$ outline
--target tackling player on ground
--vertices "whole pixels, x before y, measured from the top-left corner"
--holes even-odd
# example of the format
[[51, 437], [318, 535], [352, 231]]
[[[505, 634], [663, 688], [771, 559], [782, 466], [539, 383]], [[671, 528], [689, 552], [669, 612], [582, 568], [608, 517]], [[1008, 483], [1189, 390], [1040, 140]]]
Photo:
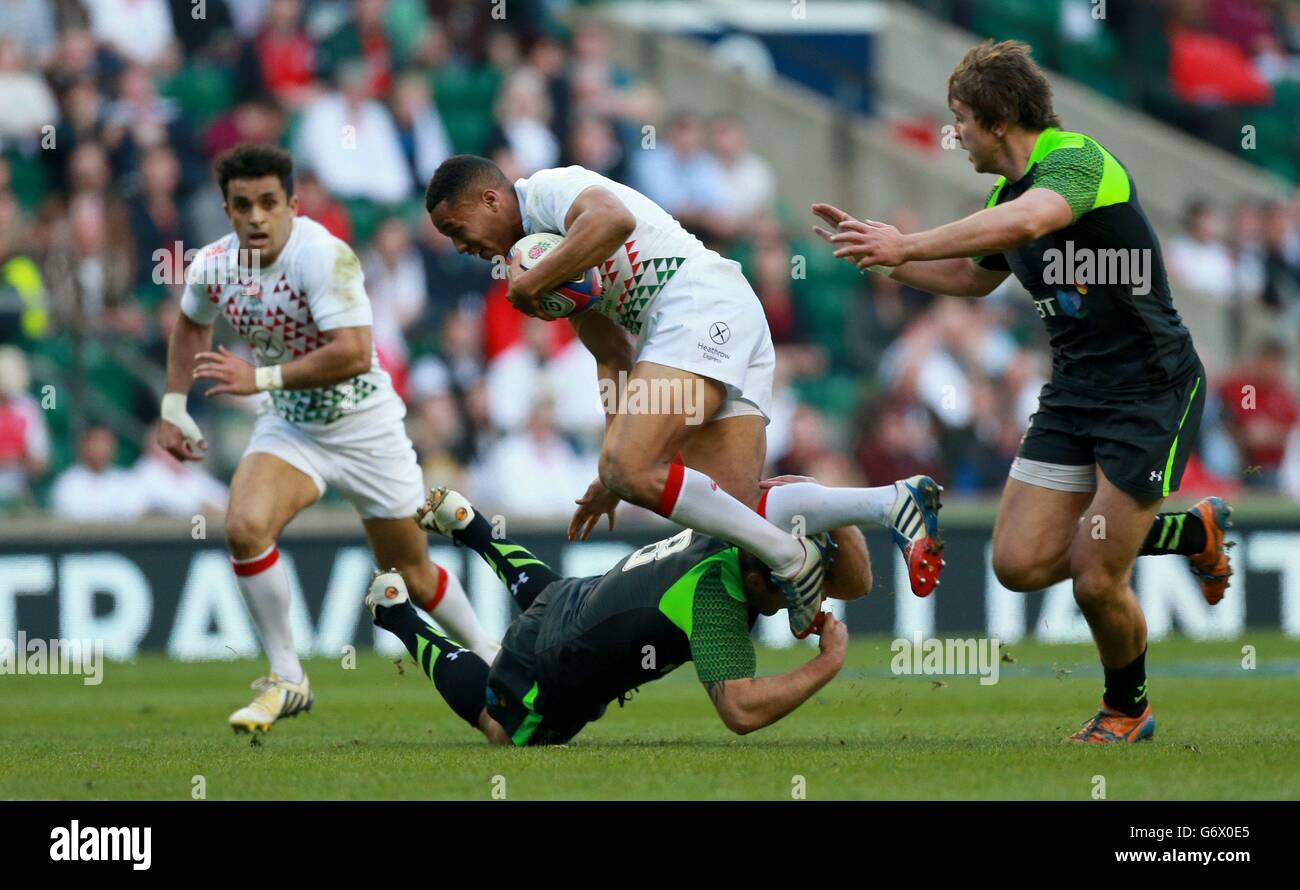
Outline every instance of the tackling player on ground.
[[[275, 147], [243, 144], [218, 157], [214, 167], [234, 232], [200, 250], [188, 270], [180, 315], [170, 338], [159, 442], [180, 460], [201, 460], [207, 443], [186, 409], [187, 394], [195, 379], [217, 382], [205, 395], [269, 393], [232, 481], [225, 530], [234, 572], [270, 661], [271, 675], [252, 684], [261, 694], [229, 717], [236, 731], [267, 730], [278, 719], [311, 709], [312, 691], [296, 653], [290, 624], [291, 587], [276, 542], [285, 526], [333, 485], [358, 511], [378, 565], [400, 567], [416, 600], [443, 626], [489, 660], [497, 645], [485, 637], [457, 579], [429, 560], [426, 537], [411, 517], [423, 498], [423, 477], [403, 425], [405, 410], [372, 348], [371, 309], [358, 260], [350, 247], [312, 220], [297, 216], [290, 155]], [[212, 323], [222, 314], [257, 357], [256, 367], [223, 348], [211, 352]]]
[[[1071, 740], [1081, 742], [1131, 742], [1152, 736], [1155, 724], [1147, 694], [1145, 617], [1128, 581], [1137, 555], [1178, 553], [1187, 556], [1209, 604], [1222, 599], [1231, 572], [1223, 538], [1230, 510], [1219, 498], [1206, 498], [1186, 513], [1158, 513], [1163, 499], [1177, 489], [1199, 427], [1206, 389], [1205, 372], [1173, 303], [1157, 239], [1138, 202], [1136, 186], [1124, 166], [1093, 138], [1062, 130], [1051, 105], [1051, 88], [1022, 43], [1009, 41], [972, 48], [949, 78], [949, 99], [958, 138], [977, 172], [1000, 174], [983, 211], [935, 229], [907, 235], [884, 223], [857, 220], [831, 205], [815, 204], [812, 209], [831, 229], [814, 229], [837, 248], [834, 255], [933, 294], [986, 296], [1012, 272], [1031, 294], [1048, 330], [1054, 366], [1011, 469], [993, 532], [993, 565], [1000, 583], [1016, 591], [1035, 591], [1072, 578], [1074, 596], [1092, 631], [1104, 669], [1105, 687], [1100, 710]], [[1116, 251], [1148, 261], [1149, 280], [1087, 281], [1073, 275], [1056, 281], [1060, 256], [1092, 257], [1095, 270]]]
[[763, 493], [758, 485], [764, 462], [775, 356], [763, 308], [737, 264], [707, 248], [674, 218], [639, 192], [581, 167], [543, 170], [512, 184], [493, 162], [476, 156], [457, 155], [442, 163], [429, 184], [425, 203], [434, 224], [459, 250], [488, 260], [509, 256], [512, 246], [526, 234], [549, 232], [565, 236], [541, 264], [521, 273], [512, 262], [508, 298], [525, 313], [549, 319], [537, 302], [545, 291], [596, 268], [602, 281], [601, 297], [591, 309], [571, 319], [578, 336], [596, 358], [600, 379], [654, 390], [702, 393], [703, 411], [688, 413], [679, 406], [637, 413], [607, 404], [607, 427], [599, 463], [599, 476], [580, 499], [568, 535], [586, 537], [604, 514], [613, 528], [615, 508], [621, 499], [652, 509], [684, 526], [742, 547], [767, 565], [786, 597], [792, 631], [800, 638], [816, 630], [822, 593], [821, 553], [798, 533], [827, 519], [826, 527], [894, 520], [893, 529], [907, 561], [914, 593], [926, 596], [938, 581], [941, 565], [937, 520], [939, 486], [921, 475], [879, 488], [838, 490], [808, 482]]
[[[762, 562], [728, 542], [689, 530], [634, 551], [602, 575], [563, 579], [521, 545], [494, 536], [492, 527], [459, 492], [437, 489], [420, 512], [421, 525], [475, 551], [490, 565], [523, 612], [507, 629], [499, 656], [490, 664], [426, 624], [409, 605], [400, 572], [382, 573], [374, 579], [364, 601], [377, 625], [397, 635], [452, 709], [495, 744], [534, 745], [565, 744], [616, 700], [623, 704], [634, 690], [691, 660], [723, 724], [740, 735], [777, 722], [813, 695], [839, 672], [845, 656], [848, 635], [843, 624], [827, 613], [821, 628], [818, 655], [780, 676], [755, 677], [756, 659], [750, 632], [759, 614], [775, 614], [785, 602]], [[822, 540], [826, 589], [829, 596], [851, 600], [869, 592], [872, 578], [865, 543], [857, 528], [816, 529]]]

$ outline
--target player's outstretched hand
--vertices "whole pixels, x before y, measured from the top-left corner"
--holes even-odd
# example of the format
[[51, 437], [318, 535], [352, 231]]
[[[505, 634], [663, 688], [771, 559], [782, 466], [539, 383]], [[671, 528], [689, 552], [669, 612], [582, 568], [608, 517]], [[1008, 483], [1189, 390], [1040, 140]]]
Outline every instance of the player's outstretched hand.
[[832, 236], [838, 231], [841, 224], [847, 221], [856, 221], [853, 217], [837, 207], [823, 203], [814, 203], [811, 207], [813, 213], [826, 223], [829, 229], [818, 226], [813, 226], [813, 231], [825, 240], [830, 241]]
[[609, 530], [613, 531], [615, 524], [615, 511], [621, 498], [606, 488], [600, 480], [596, 479], [591, 484], [584, 495], [574, 502], [579, 505], [568, 526], [568, 537], [570, 541], [577, 539], [588, 540], [591, 532], [602, 515], [608, 515]]
[[252, 364], [237, 356], [224, 346], [220, 346], [218, 352], [201, 352], [196, 355], [197, 363], [193, 373], [193, 379], [209, 379], [218, 381], [218, 385], [212, 387], [205, 392], [205, 398], [222, 394], [249, 395], [257, 392], [255, 368]]
[[827, 611], [821, 625], [819, 640], [819, 647], [821, 654], [831, 660], [837, 669], [843, 664], [847, 650], [848, 636], [846, 625]]

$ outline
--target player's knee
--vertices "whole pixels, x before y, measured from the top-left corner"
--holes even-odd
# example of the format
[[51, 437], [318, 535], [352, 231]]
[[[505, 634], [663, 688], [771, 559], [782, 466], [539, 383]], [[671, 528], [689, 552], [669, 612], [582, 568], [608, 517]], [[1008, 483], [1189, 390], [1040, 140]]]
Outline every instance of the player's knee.
[[274, 543], [274, 534], [269, 521], [261, 517], [239, 512], [233, 512], [227, 515], [225, 525], [225, 535], [228, 548], [238, 558], [254, 556], [265, 550]]
[[629, 455], [626, 451], [606, 448], [601, 453], [598, 466], [598, 471], [602, 484], [609, 490], [617, 494], [625, 500], [642, 505], [656, 503], [659, 493], [651, 490], [651, 468], [634, 455]]
[[1073, 592], [1076, 603], [1085, 614], [1102, 606], [1113, 598], [1117, 592], [1125, 587], [1123, 577], [1117, 575], [1104, 565], [1090, 562], [1074, 568], [1073, 580]]
[[1020, 592], [1029, 592], [1042, 589], [1045, 585], [1041, 583], [1043, 574], [1035, 565], [1029, 554], [1017, 551], [1011, 546], [994, 546], [993, 567], [995, 575], [1002, 586], [1009, 590]]

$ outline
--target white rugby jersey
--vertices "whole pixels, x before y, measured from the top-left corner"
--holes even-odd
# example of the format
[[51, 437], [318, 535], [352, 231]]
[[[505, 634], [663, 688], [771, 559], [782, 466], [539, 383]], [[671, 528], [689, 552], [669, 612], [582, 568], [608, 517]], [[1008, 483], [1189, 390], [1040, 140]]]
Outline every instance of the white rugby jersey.
[[614, 194], [636, 219], [636, 227], [625, 243], [610, 257], [598, 266], [603, 292], [594, 309], [638, 336], [655, 298], [688, 259], [701, 258], [723, 261], [722, 257], [689, 232], [669, 213], [641, 193], [580, 166], [541, 170], [514, 183], [526, 234], [543, 233], [566, 234], [565, 217], [578, 195], [589, 187], [600, 186]]
[[[297, 216], [289, 240], [274, 263], [253, 271], [238, 268], [238, 238], [233, 232], [201, 249], [187, 270], [187, 283], [181, 299], [181, 311], [196, 324], [211, 324], [218, 315], [224, 315], [241, 338], [252, 348], [258, 366], [280, 365], [324, 346], [322, 332], [345, 327], [372, 326], [372, 312], [358, 258], [350, 247], [312, 219]], [[345, 418], [382, 409], [401, 417], [406, 412], [372, 346], [371, 366], [367, 372], [331, 386], [269, 392], [271, 409], [309, 434], [328, 435], [352, 425], [339, 422]]]

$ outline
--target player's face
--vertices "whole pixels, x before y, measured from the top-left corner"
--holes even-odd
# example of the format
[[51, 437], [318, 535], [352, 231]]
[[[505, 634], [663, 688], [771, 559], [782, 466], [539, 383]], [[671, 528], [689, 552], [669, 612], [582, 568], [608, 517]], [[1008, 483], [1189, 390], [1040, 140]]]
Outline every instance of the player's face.
[[976, 121], [971, 108], [965, 103], [959, 100], [953, 100], [950, 105], [954, 118], [956, 135], [959, 142], [968, 153], [968, 158], [976, 171], [981, 173], [994, 172], [993, 163], [998, 151], [1000, 141], [999, 137]]
[[454, 203], [445, 200], [436, 205], [431, 213], [432, 222], [439, 231], [451, 240], [459, 253], [475, 255], [490, 262], [496, 256], [506, 257], [512, 245], [523, 236], [522, 225], [513, 219], [509, 205], [497, 189], [485, 189], [480, 194], [466, 198]]
[[257, 178], [230, 180], [227, 185], [225, 210], [242, 248], [259, 250], [259, 261], [263, 266], [273, 263], [286, 244], [292, 230], [292, 223], [297, 211], [297, 197], [287, 196], [278, 176], [271, 175]]

